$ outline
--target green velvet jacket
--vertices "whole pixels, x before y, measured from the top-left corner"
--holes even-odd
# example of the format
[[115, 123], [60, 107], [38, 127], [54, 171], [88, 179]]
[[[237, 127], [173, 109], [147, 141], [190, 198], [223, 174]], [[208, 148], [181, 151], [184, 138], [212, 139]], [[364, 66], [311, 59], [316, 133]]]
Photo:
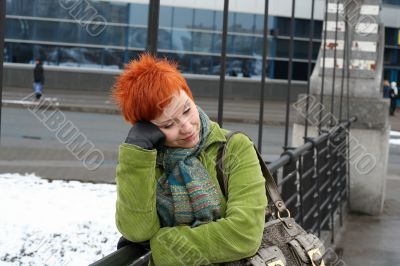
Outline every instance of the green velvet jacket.
[[[199, 265], [216, 264], [236, 260], [254, 255], [258, 249], [261, 243], [267, 200], [265, 190], [265, 183], [252, 142], [244, 134], [237, 134], [232, 137], [227, 147], [224, 173], [229, 176], [229, 197], [226, 202], [221, 191], [222, 207], [221, 212], [223, 218], [194, 228], [187, 226], [161, 227], [156, 208], [156, 182], [164, 170], [156, 164], [156, 150], [146, 150], [131, 144], [121, 144], [119, 150], [119, 163], [116, 170], [117, 193], [116, 212], [116, 224], [118, 229], [125, 238], [134, 242], [139, 242], [150, 240], [152, 255], [152, 264], [159, 265]], [[212, 122], [211, 130], [203, 152], [199, 154], [199, 158], [212, 177], [215, 184], [219, 188], [216, 172], [216, 160], [218, 148], [226, 139], [227, 130], [221, 129], [216, 123]]]

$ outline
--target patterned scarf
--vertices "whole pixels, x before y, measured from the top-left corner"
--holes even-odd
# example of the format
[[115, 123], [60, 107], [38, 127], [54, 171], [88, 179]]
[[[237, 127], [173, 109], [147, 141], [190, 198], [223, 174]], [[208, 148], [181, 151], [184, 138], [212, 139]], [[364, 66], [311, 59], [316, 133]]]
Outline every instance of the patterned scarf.
[[189, 225], [193, 227], [215, 220], [221, 217], [220, 211], [221, 205], [221, 200], [220, 195], [207, 171], [197, 157], [204, 148], [207, 137], [210, 131], [210, 121], [206, 114], [197, 106], [199, 112], [201, 125], [199, 142], [195, 147], [186, 149], [182, 148], [171, 148], [163, 146], [158, 151], [157, 160], [163, 164], [164, 172], [158, 181], [156, 201], [158, 214], [159, 214], [162, 226]]

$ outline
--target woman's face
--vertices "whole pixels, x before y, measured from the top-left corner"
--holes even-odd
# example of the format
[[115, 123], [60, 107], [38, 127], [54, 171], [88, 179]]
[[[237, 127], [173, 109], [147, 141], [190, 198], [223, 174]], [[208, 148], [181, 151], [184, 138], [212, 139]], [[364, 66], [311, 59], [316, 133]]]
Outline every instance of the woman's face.
[[169, 147], [186, 148], [192, 148], [199, 142], [200, 122], [199, 114], [197, 108], [192, 99], [188, 97], [186, 93], [180, 89], [180, 93], [173, 95], [170, 103], [164, 109], [162, 114], [150, 121], [159, 127], [161, 131], [165, 134], [166, 138], [164, 145]]

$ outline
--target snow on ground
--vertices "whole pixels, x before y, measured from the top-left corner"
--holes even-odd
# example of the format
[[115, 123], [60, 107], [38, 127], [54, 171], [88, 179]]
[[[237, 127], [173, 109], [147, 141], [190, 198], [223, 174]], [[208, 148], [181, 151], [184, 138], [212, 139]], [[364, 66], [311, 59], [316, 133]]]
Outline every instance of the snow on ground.
[[55, 181], [50, 182], [34, 175], [0, 174], [0, 266], [7, 265], [47, 265], [58, 266], [87, 265], [114, 251], [119, 235], [114, 223], [116, 192], [115, 185], [101, 184], [93, 184], [77, 182]]
[[400, 132], [398, 131], [390, 131], [390, 138], [389, 143], [395, 145], [400, 145]]
[[390, 136], [395, 136], [400, 137], [400, 132], [398, 131], [390, 131]]

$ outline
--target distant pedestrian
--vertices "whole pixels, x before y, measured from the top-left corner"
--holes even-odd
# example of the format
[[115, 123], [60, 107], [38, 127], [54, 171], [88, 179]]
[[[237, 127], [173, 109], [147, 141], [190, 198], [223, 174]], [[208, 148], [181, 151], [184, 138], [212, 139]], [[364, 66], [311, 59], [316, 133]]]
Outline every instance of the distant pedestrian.
[[34, 69], [34, 81], [33, 88], [35, 92], [36, 99], [40, 99], [42, 95], [42, 90], [44, 83], [44, 72], [41, 59], [36, 59], [36, 65]]
[[390, 99], [390, 114], [392, 117], [395, 113], [396, 109], [396, 103], [398, 96], [398, 92], [397, 83], [393, 81], [392, 83], [391, 81], [391, 87], [389, 95]]
[[388, 80], [384, 80], [383, 87], [383, 98], [390, 98], [390, 92], [391, 88], [390, 84]]
[[245, 77], [249, 77], [251, 76], [249, 68], [246, 62], [243, 62], [242, 65], [241, 69], [242, 73], [242, 76]]

